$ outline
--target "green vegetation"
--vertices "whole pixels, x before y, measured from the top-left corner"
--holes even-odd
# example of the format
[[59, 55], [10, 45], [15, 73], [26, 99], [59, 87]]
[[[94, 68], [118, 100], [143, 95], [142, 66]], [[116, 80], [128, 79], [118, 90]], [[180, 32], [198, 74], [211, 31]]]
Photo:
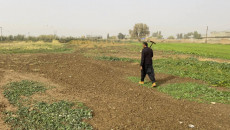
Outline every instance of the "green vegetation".
[[117, 37], [119, 38], [117, 39], [124, 39], [125, 37], [125, 35], [121, 33], [119, 33]]
[[[218, 44], [213, 44], [195, 43], [158, 43], [158, 44], [153, 46], [152, 48], [155, 50], [165, 51], [166, 52], [172, 52], [180, 54], [189, 54], [206, 57], [213, 58], [230, 59], [230, 45]], [[132, 43], [132, 44], [138, 46], [136, 47], [129, 48], [133, 51], [135, 48], [135, 51], [139, 51], [142, 44], [140, 43]]]
[[180, 39], [184, 39], [182, 38], [186, 39], [190, 39], [188, 38], [193, 37], [195, 39], [201, 39], [202, 35], [201, 37], [201, 34], [196, 31], [192, 32], [190, 32], [184, 35], [184, 38], [182, 33], [180, 37], [178, 38]]
[[20, 101], [22, 96], [28, 97], [38, 92], [44, 92], [46, 89], [44, 85], [38, 82], [36, 82], [25, 80], [20, 81], [22, 82], [12, 82], [8, 84], [5, 86], [4, 87], [5, 91], [4, 92], [4, 96], [8, 99], [10, 103], [16, 106], [22, 105], [21, 104], [22, 101]]
[[154, 67], [156, 71], [157, 72], [170, 74], [183, 77], [187, 77], [191, 78], [205, 81], [209, 83], [214, 86], [219, 86], [230, 87], [230, 65], [226, 63], [221, 63], [206, 61], [198, 61], [197, 59], [193, 58], [190, 58], [186, 59], [159, 59], [154, 61]]
[[32, 100], [31, 96], [36, 93], [40, 92], [44, 92], [46, 90], [45, 86], [40, 83], [31, 81], [24, 80], [20, 82], [14, 82], [7, 84], [4, 88], [4, 94], [11, 104], [19, 108], [15, 111], [4, 111], [5, 117], [4, 115], [5, 122], [9, 124], [12, 129], [47, 129], [51, 130], [62, 129], [66, 129], [70, 130], [75, 129], [75, 130], [82, 129], [94, 129], [90, 125], [81, 121], [84, 119], [92, 118], [92, 111], [86, 107], [81, 103], [76, 104], [71, 102], [63, 101], [56, 102], [49, 104], [45, 102], [36, 101], [35, 105], [30, 101], [31, 104], [27, 104], [23, 99], [28, 98], [28, 100]]
[[152, 37], [154, 37], [158, 39], [162, 39], [163, 37], [162, 33], [160, 32], [162, 31], [156, 31], [158, 32], [153, 32], [152, 35]]
[[172, 96], [177, 99], [185, 99], [200, 102], [214, 102], [221, 103], [230, 104], [230, 92], [222, 91], [217, 91], [216, 89], [208, 87], [207, 85], [192, 83], [178, 83], [176, 84], [171, 84], [161, 87], [158, 88], [158, 90], [164, 93], [166, 93]]
[[170, 36], [166, 39], [175, 39], [175, 37], [174, 36]]
[[137, 62], [137, 60], [128, 58], [122, 58], [107, 56], [104, 56], [100, 57], [96, 57], [96, 59], [101, 60], [114, 61], [119, 61], [132, 62]]
[[73, 40], [88, 40], [88, 39], [76, 37], [60, 37], [56, 35], [48, 35], [32, 36], [19, 35], [21, 34], [17, 35], [14, 36], [12, 35], [6, 36], [2, 36], [2, 41], [0, 41], [1, 42], [3, 43], [8, 42], [23, 42], [21, 41], [32, 42], [30, 41], [35, 42], [41, 41], [46, 42], [51, 42], [55, 40], [59, 41], [61, 43], [67, 43]]
[[132, 30], [130, 28], [129, 32], [130, 36], [135, 39], [136, 38], [140, 40], [140, 39], [150, 35], [150, 33], [148, 25], [147, 25], [143, 23], [138, 23], [136, 24], [135, 24]]
[[75, 104], [68, 102], [64, 101], [60, 101], [52, 104], [49, 104], [44, 102], [40, 102], [36, 104], [32, 107], [21, 107], [15, 112], [6, 112], [4, 113], [8, 116], [5, 118], [6, 123], [10, 124], [12, 128], [17, 129], [44, 129], [51, 130], [64, 129], [71, 130], [76, 129], [74, 130], [81, 129], [93, 129], [91, 128], [93, 127], [86, 123], [82, 122], [82, 119], [92, 118], [92, 111], [85, 107], [81, 107], [73, 108]]
[[71, 52], [72, 50], [71, 48], [67, 47], [67, 44], [63, 44], [56, 41], [56, 42], [49, 43], [41, 42], [24, 42], [8, 43], [0, 44], [0, 53], [6, 54], [23, 53], [54, 53]]
[[200, 56], [215, 58], [230, 59], [230, 45], [214, 44], [207, 44], [189, 43], [160, 43], [154, 46], [153, 47], [154, 50], [171, 51], [173, 51], [177, 53], [188, 54], [192, 54]]
[[[174, 75], [182, 77], [187, 77], [191, 78], [205, 81], [209, 83], [213, 86], [217, 86], [230, 87], [230, 65], [227, 63], [221, 63], [206, 61], [198, 61], [197, 59], [193, 58], [189, 58], [185, 59], [158, 59], [154, 61], [154, 67], [156, 72], [165, 73]], [[102, 57], [98, 57], [96, 58], [101, 60], [116, 61], [122, 61], [135, 62], [139, 62], [139, 60], [132, 59], [126, 58], [108, 57], [104, 56]]]
[[[191, 83], [179, 83], [175, 84], [171, 84], [163, 86], [159, 86], [157, 89], [161, 92], [169, 94], [171, 96], [172, 96], [177, 99], [185, 99], [193, 101], [202, 102], [215, 102], [219, 103], [230, 104], [230, 92], [222, 91], [218, 91], [215, 89], [203, 84]], [[138, 83], [140, 79], [137, 77], [128, 77], [128, 78], [131, 82]], [[143, 85], [140, 85], [146, 87], [151, 88], [151, 82], [147, 82]]]
[[[62, 37], [55, 35], [49, 35], [31, 36], [20, 35], [20, 34], [18, 35], [14, 35], [2, 36], [2, 40], [0, 40], [0, 43], [4, 43], [21, 42], [38, 42], [40, 41], [47, 42], [49, 43], [53, 41], [57, 41], [61, 43], [69, 43], [73, 41], [82, 42], [82, 43], [90, 41], [91, 43], [94, 42], [98, 43], [99, 42], [104, 42], [117, 43], [121, 43], [120, 39], [116, 39], [116, 36], [111, 36], [111, 38], [108, 34], [107, 39], [102, 39], [102, 36], [94, 36], [80, 37], [82, 38], [69, 36], [67, 37]], [[122, 43], [130, 43], [134, 42], [130, 40], [128, 41], [122, 41]], [[124, 36], [123, 37], [124, 39]]]

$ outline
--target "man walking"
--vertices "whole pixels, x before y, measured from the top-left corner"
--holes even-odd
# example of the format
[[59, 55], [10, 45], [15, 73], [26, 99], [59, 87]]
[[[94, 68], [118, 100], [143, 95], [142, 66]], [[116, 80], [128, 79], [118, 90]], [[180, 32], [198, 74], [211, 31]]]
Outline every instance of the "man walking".
[[147, 73], [149, 77], [152, 82], [152, 87], [156, 87], [156, 84], [154, 71], [152, 63], [153, 54], [153, 50], [152, 49], [148, 47], [148, 43], [147, 42], [143, 42], [143, 48], [141, 58], [141, 65], [140, 63], [141, 71], [141, 82], [140, 80], [139, 84], [144, 84], [144, 80]]

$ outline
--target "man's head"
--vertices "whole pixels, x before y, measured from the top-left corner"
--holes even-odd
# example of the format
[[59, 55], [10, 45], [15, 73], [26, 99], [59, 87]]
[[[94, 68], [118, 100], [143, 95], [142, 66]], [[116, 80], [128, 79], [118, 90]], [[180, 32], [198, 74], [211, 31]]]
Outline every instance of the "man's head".
[[143, 42], [143, 47], [145, 47], [143, 48], [148, 47], [148, 43], [147, 42]]

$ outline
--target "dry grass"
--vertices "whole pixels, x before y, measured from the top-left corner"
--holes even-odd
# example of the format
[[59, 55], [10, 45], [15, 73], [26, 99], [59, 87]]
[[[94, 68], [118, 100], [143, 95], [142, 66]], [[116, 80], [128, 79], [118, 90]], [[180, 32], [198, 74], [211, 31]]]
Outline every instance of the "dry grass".
[[36, 42], [20, 42], [6, 43], [0, 44], [0, 46], [1, 50], [5, 49], [4, 50], [21, 49], [25, 50], [40, 49], [52, 49], [54, 47], [60, 47], [64, 46], [60, 43], [56, 41], [51, 42], [53, 43], [42, 42], [44, 41], [40, 41]]
[[71, 49], [69, 49], [64, 46], [66, 45], [58, 42], [59, 41], [55, 41], [48, 43], [50, 42], [37, 41], [39, 42], [18, 42], [8, 43], [4, 43], [0, 44], [0, 53], [31, 53], [48, 52], [59, 52], [68, 51]]

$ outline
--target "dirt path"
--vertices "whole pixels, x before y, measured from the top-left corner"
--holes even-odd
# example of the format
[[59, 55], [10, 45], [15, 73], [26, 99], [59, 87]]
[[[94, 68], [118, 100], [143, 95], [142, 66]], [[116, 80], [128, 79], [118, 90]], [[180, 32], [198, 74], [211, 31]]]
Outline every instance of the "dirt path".
[[[0, 69], [24, 75], [31, 74], [48, 80], [58, 85], [56, 90], [51, 90], [50, 94], [59, 99], [66, 99], [74, 101], [81, 101], [94, 110], [94, 118], [88, 121], [95, 129], [188, 129], [188, 124], [194, 124], [196, 129], [230, 129], [230, 106], [222, 104], [210, 105], [212, 104], [202, 104], [181, 100], [176, 100], [166, 95], [161, 93], [154, 89], [150, 89], [143, 87], [139, 87], [138, 85], [127, 80], [127, 76], [139, 76], [138, 65], [130, 63], [120, 62], [98, 61], [86, 58], [76, 53], [74, 54], [52, 54], [42, 55], [38, 54], [28, 55], [0, 55]], [[157, 79], [161, 85], [169, 83], [188, 82], [201, 82], [195, 80], [162, 74], [157, 74]], [[180, 122], [184, 122], [181, 125]]]

